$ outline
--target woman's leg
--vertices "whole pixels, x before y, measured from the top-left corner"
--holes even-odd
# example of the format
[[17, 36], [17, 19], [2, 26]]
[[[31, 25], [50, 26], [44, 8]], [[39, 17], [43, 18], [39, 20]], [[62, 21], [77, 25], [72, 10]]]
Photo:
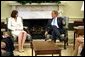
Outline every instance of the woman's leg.
[[18, 46], [19, 52], [21, 50], [21, 46], [22, 38], [22, 32], [21, 32], [18, 37]]
[[75, 46], [74, 54], [72, 55], [77, 56], [78, 52], [78, 49], [81, 43], [80, 44], [80, 39], [82, 38], [79, 37], [77, 39], [76, 37]]
[[23, 51], [23, 47], [27, 36], [27, 34], [24, 30], [23, 32], [23, 36], [22, 41], [22, 45], [21, 46]]

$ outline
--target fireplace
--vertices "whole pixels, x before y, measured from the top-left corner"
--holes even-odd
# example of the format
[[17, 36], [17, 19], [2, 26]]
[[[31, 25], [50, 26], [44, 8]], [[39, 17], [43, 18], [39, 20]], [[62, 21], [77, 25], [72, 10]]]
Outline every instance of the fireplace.
[[33, 39], [44, 39], [45, 37], [44, 36], [46, 25], [47, 25], [48, 19], [23, 19], [23, 25], [28, 27], [28, 29]]
[[[45, 27], [47, 23], [48, 19], [52, 18], [51, 15], [52, 10], [59, 10], [60, 9], [60, 5], [61, 6], [64, 4], [58, 5], [55, 3], [39, 3], [41, 4], [37, 3], [33, 3], [29, 4], [29, 3], [25, 5], [22, 5], [15, 2], [13, 3], [10, 2], [9, 4], [11, 7], [12, 5], [11, 10], [17, 10], [18, 12], [18, 16], [22, 17], [23, 18], [23, 22], [24, 26], [26, 26], [30, 29], [28, 29], [30, 33], [31, 34], [33, 39], [40, 39], [44, 38]], [[62, 8], [61, 9], [62, 11]]]

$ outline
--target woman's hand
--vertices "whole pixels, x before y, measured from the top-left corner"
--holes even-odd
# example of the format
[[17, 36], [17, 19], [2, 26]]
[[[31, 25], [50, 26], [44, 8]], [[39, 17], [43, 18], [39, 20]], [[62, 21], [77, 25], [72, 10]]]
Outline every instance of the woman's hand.
[[23, 29], [15, 29], [15, 31], [23, 31]]

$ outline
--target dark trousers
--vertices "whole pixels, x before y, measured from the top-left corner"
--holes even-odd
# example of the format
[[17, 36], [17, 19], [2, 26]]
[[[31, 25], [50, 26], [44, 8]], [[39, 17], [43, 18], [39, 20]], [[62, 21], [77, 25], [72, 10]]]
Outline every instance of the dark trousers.
[[61, 36], [59, 36], [63, 33], [64, 33], [62, 29], [60, 28], [55, 27], [57, 26], [52, 26], [52, 33], [53, 39], [51, 39], [56, 41], [56, 39], [59, 39], [60, 41]]

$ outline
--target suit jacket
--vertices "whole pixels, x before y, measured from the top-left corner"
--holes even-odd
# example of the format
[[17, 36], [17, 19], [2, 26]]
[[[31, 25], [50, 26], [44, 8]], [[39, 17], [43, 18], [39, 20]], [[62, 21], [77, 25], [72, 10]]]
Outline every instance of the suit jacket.
[[[51, 24], [53, 19], [49, 19], [46, 27], [46, 31], [48, 31], [48, 33], [51, 33], [52, 29], [52, 25]], [[63, 29], [63, 18], [59, 17], [57, 17], [57, 22], [60, 29]]]
[[[13, 35], [16, 35], [17, 37], [21, 31], [21, 30], [23, 30], [23, 23], [21, 17], [17, 17], [17, 21], [14, 20], [14, 18], [11, 17], [8, 19], [8, 26], [7, 26], [9, 30], [11, 30]], [[21, 29], [21, 30], [18, 30], [18, 29]], [[17, 29], [17, 30], [16, 30]]]
[[15, 19], [11, 17], [8, 19], [8, 29], [12, 30], [13, 31], [16, 29], [23, 29], [23, 25], [21, 17], [17, 17], [17, 21], [13, 20]]
[[12, 38], [11, 37], [3, 38], [3, 36], [1, 41], [6, 43], [6, 47], [4, 49], [9, 52], [14, 52], [12, 51], [16, 48], [14, 48], [14, 44]]

